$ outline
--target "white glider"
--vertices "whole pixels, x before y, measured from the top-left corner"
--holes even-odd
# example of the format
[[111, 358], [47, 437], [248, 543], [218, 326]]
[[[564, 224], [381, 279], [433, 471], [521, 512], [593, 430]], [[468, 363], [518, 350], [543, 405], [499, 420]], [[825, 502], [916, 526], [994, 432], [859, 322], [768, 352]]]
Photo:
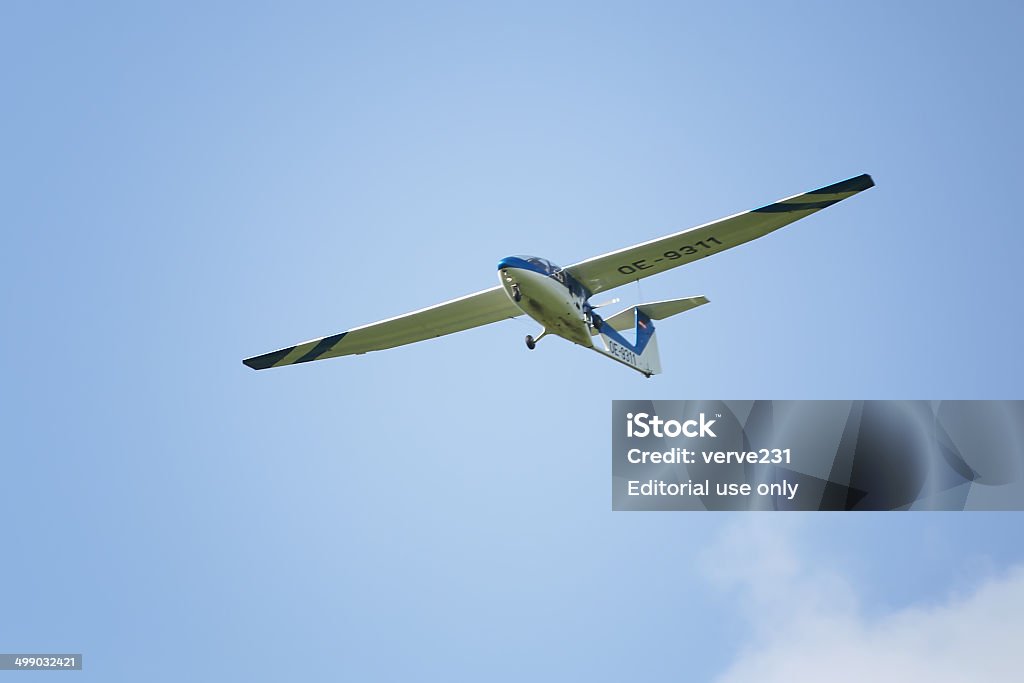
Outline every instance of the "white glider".
[[[768, 205], [561, 268], [542, 258], [518, 255], [502, 259], [497, 266], [501, 285], [430, 307], [243, 360], [244, 364], [257, 370], [385, 349], [441, 336], [525, 314], [543, 325], [538, 337], [526, 336], [526, 345], [532, 350], [538, 340], [551, 333], [610, 357], [648, 376], [661, 372], [653, 322], [708, 303], [707, 297], [699, 296], [634, 305], [603, 320], [588, 301], [595, 294], [701, 259], [763, 236], [875, 185], [870, 176], [865, 174]], [[618, 332], [634, 327], [635, 339], [630, 342]]]

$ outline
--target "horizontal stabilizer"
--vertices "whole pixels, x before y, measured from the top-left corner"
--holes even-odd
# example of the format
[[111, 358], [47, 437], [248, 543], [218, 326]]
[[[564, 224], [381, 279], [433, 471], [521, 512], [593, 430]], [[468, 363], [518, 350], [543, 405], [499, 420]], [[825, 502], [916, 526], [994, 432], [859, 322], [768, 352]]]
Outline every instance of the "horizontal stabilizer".
[[695, 308], [710, 302], [704, 295], [692, 297], [647, 303], [625, 309], [606, 319], [605, 322], [616, 330], [623, 330], [632, 328], [636, 321], [634, 310], [637, 309], [653, 320], [660, 320]]

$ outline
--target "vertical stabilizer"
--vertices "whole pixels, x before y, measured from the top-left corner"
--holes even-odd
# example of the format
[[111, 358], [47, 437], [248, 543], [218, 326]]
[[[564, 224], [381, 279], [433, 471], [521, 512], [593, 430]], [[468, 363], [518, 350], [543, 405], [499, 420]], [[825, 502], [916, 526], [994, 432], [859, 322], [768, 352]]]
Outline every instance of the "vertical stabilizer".
[[[601, 343], [592, 346], [597, 351], [640, 372], [648, 377], [661, 372], [660, 362], [654, 324], [650, 317], [637, 306], [632, 308], [635, 320], [635, 341], [631, 342], [622, 336], [613, 325], [603, 320], [597, 328]], [[620, 312], [615, 318], [622, 318]]]

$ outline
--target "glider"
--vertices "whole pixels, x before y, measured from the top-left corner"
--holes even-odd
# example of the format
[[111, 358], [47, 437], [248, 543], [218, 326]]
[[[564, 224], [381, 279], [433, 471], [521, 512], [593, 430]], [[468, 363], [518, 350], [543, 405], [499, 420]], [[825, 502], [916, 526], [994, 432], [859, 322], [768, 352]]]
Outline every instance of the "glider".
[[[761, 237], [875, 185], [870, 176], [865, 174], [742, 213], [560, 268], [544, 258], [512, 255], [498, 262], [498, 286], [413, 312], [246, 359], [242, 363], [256, 370], [392, 348], [527, 314], [543, 326], [539, 336], [527, 335], [526, 344], [530, 350], [545, 336], [551, 333], [623, 363], [648, 377], [661, 372], [654, 322], [709, 303], [704, 295], [634, 305], [604, 319], [590, 302], [591, 296], [704, 258]], [[632, 342], [620, 333], [631, 328], [635, 331]]]

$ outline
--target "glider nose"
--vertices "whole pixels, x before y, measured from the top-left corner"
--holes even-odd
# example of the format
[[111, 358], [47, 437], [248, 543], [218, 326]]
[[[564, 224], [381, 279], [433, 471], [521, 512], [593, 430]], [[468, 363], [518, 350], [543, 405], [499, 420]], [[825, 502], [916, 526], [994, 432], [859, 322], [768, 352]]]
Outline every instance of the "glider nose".
[[498, 264], [498, 271], [510, 268], [523, 268], [526, 264], [523, 258], [514, 256], [510, 256], [502, 259]]
[[523, 265], [523, 259], [516, 257], [506, 257], [499, 262], [498, 267], [499, 282], [510, 298], [518, 305], [522, 298], [521, 290], [516, 276]]

